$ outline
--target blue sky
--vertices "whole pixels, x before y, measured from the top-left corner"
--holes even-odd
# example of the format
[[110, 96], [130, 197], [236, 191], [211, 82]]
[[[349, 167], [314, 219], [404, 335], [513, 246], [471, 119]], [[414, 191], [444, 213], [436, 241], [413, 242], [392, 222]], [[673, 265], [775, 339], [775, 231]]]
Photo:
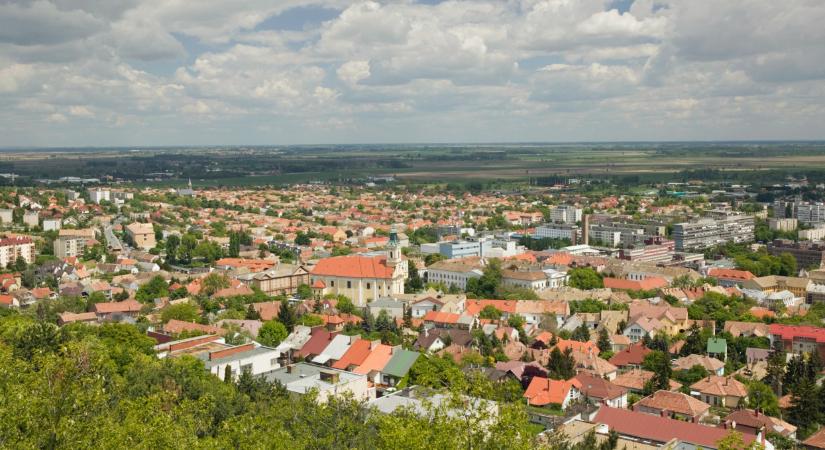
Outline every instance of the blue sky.
[[825, 113], [825, 2], [810, 0], [721, 2], [714, 0], [517, 0], [419, 1], [197, 0], [6, 0], [0, 8], [0, 146], [92, 146], [432, 142], [821, 139]]

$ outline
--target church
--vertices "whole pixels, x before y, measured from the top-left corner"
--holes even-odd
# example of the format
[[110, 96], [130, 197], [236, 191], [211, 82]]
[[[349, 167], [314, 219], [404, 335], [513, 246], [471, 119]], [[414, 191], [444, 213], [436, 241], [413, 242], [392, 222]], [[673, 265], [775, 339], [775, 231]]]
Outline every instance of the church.
[[311, 272], [310, 278], [311, 286], [317, 298], [328, 294], [343, 295], [351, 299], [356, 306], [365, 306], [370, 302], [381, 297], [404, 293], [404, 283], [408, 275], [408, 266], [407, 261], [401, 254], [396, 231], [392, 229], [390, 235], [390, 240], [387, 246], [387, 255], [373, 256], [362, 256], [358, 255], [333, 257], [321, 259]]

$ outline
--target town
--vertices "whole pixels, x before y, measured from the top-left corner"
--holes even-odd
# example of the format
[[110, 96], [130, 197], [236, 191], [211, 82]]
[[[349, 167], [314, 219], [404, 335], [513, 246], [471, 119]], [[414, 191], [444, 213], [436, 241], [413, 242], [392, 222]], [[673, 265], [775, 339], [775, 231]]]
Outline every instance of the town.
[[[90, 180], [6, 188], [0, 192], [0, 343], [4, 409], [20, 441], [42, 447], [62, 433], [85, 434], [110, 420], [171, 429], [156, 445], [180, 446], [164, 439], [212, 439], [208, 446], [269, 446], [295, 431], [271, 431], [264, 422], [286, 420], [290, 403], [308, 417], [307, 432], [328, 414], [344, 414], [357, 430], [317, 432], [328, 447], [416, 445], [403, 439], [424, 439], [437, 449], [478, 440], [490, 448], [627, 449], [825, 448], [825, 326], [825, 212], [823, 180], [789, 177], [782, 183], [745, 185], [697, 180], [622, 186], [585, 177], [562, 179], [550, 186], [524, 185], [503, 190], [437, 183], [403, 184], [392, 180], [237, 188], [197, 187], [141, 187]], [[112, 417], [97, 418], [80, 431], [31, 431], [46, 418], [23, 414], [28, 402], [55, 402], [58, 394], [72, 399], [55, 405], [65, 417], [110, 409]], [[425, 430], [430, 421], [459, 430], [458, 437]], [[120, 406], [104, 405], [107, 392], [118, 392]]]

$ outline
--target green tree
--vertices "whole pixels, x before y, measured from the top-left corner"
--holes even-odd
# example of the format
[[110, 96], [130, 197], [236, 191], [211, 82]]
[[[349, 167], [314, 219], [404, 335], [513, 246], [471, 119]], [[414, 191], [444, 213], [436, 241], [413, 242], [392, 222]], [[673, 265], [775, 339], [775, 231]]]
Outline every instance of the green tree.
[[18, 272], [23, 272], [27, 269], [28, 265], [25, 259], [21, 256], [17, 256], [17, 257], [14, 262], [14, 270]]
[[297, 323], [297, 319], [295, 310], [293, 306], [289, 304], [289, 302], [285, 300], [281, 301], [278, 317], [279, 322], [283, 324], [290, 333], [294, 330], [294, 327]]
[[648, 394], [660, 390], [670, 390], [670, 378], [672, 374], [672, 368], [668, 354], [661, 351], [653, 351], [646, 355], [643, 362], [643, 368], [650, 371], [654, 372], [653, 377], [645, 384], [645, 393]]
[[222, 289], [228, 288], [230, 285], [230, 280], [224, 275], [217, 273], [210, 273], [202, 279], [200, 293], [206, 296], [211, 296]]
[[572, 287], [584, 290], [603, 288], [604, 286], [601, 275], [593, 269], [588, 267], [581, 268], [575, 268], [568, 271], [569, 280], [568, 285]]
[[259, 330], [257, 338], [257, 341], [263, 345], [271, 347], [277, 347], [288, 335], [287, 328], [280, 322], [276, 320], [271, 320], [264, 323]]
[[601, 353], [612, 351], [612, 345], [609, 334], [606, 328], [602, 328], [599, 332], [599, 336], [598, 338], [597, 345]]
[[574, 330], [571, 335], [571, 339], [582, 342], [586, 342], [590, 340], [590, 330], [584, 322]]
[[554, 347], [550, 354], [548, 362], [548, 376], [553, 379], [567, 380], [575, 376], [575, 361], [572, 355], [572, 348], [568, 347], [564, 352], [561, 352], [558, 347]]
[[299, 298], [304, 299], [309, 299], [313, 297], [313, 292], [310, 286], [306, 284], [302, 284], [298, 286], [297, 290], [297, 294]]
[[413, 293], [421, 291], [424, 287], [423, 281], [419, 274], [416, 264], [412, 260], [408, 260], [408, 277], [405, 283], [405, 292]]
[[759, 381], [753, 380], [748, 383], [748, 391], [747, 404], [750, 409], [758, 409], [770, 416], [780, 416], [781, 412], [778, 405], [778, 399], [774, 393], [768, 385]]
[[502, 316], [502, 312], [493, 305], [486, 305], [479, 313], [479, 318], [482, 319], [495, 320], [499, 320]]
[[139, 301], [145, 303], [151, 302], [158, 298], [169, 296], [168, 285], [165, 279], [160, 276], [155, 276], [138, 288], [135, 298]]
[[178, 254], [178, 250], [181, 244], [181, 240], [179, 236], [174, 234], [170, 234], [166, 239], [165, 246], [166, 256], [167, 262], [171, 263], [175, 262]]
[[194, 304], [187, 302], [184, 303], [179, 303], [167, 306], [161, 310], [161, 319], [163, 323], [166, 323], [173, 319], [189, 322], [194, 322], [200, 318], [198, 307]]

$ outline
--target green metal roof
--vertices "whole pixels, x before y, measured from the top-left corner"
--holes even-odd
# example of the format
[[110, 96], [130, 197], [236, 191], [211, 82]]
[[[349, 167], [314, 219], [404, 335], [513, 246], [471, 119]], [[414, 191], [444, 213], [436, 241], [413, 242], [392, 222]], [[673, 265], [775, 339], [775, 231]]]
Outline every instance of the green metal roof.
[[709, 338], [707, 345], [707, 353], [727, 353], [727, 344], [725, 338]]
[[403, 349], [399, 349], [394, 351], [393, 355], [382, 371], [382, 373], [400, 378], [406, 375], [412, 366], [420, 355], [420, 353]]

